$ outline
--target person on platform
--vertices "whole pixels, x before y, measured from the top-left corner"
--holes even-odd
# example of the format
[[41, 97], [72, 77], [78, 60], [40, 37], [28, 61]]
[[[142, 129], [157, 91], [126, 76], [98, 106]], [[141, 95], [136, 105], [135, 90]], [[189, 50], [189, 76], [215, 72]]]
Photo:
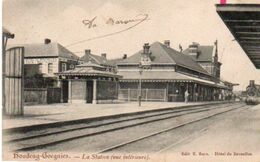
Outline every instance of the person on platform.
[[198, 92], [195, 92], [195, 102], [197, 102], [199, 97]]
[[189, 93], [187, 89], [185, 92], [185, 103], [189, 102], [188, 101]]

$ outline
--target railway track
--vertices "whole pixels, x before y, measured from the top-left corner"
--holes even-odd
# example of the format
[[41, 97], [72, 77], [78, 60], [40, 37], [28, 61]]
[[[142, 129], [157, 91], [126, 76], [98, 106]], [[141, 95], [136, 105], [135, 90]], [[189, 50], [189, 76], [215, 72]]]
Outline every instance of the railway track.
[[[206, 131], [211, 127], [214, 126], [214, 122], [216, 121], [212, 121], [210, 122], [209, 120], [209, 124], [206, 126], [205, 126], [198, 130], [193, 134], [186, 136], [186, 137], [172, 143], [166, 147], [161, 148], [156, 151], [155, 150], [155, 154], [171, 152], [175, 150], [176, 146], [178, 146], [180, 144], [191, 141], [196, 138], [198, 137]], [[252, 106], [246, 105], [242, 107], [244, 108], [242, 109], [233, 109], [233, 110], [225, 112], [223, 112], [228, 114], [225, 115], [228, 115], [234, 110], [234, 111], [238, 111], [235, 113], [240, 113], [245, 110], [246, 110]], [[222, 117], [219, 117], [219, 120], [222, 120]], [[216, 117], [222, 114], [219, 114], [214, 117]], [[198, 123], [200, 123], [199, 121]], [[228, 113], [229, 112], [229, 114]]]
[[[47, 129], [41, 130], [32, 130], [24, 132], [14, 132], [8, 139], [4, 139], [4, 142], [14, 151], [29, 151], [41, 149], [47, 149], [53, 146], [63, 144], [75, 140], [89, 138], [95, 138], [95, 136], [103, 135], [107, 133], [112, 133], [114, 132], [128, 129], [142, 126], [160, 122], [166, 122], [178, 118], [189, 115], [218, 110], [225, 108], [237, 106], [241, 106], [241, 104], [232, 104], [228, 103], [219, 105], [196, 106], [189, 108], [183, 108], [167, 109], [159, 111], [150, 112], [137, 114], [110, 119], [105, 119], [101, 121], [93, 121], [89, 123], [85, 123], [68, 125], [61, 127], [55, 127]], [[163, 132], [169, 131], [175, 127], [165, 129], [157, 132], [128, 141], [102, 150], [97, 152], [101, 153], [114, 150], [115, 148], [119, 148], [141, 140], [142, 139], [148, 138], [148, 136], [154, 136]], [[183, 123], [175, 128], [184, 126], [190, 123]]]
[[[149, 147], [150, 151], [148, 152], [152, 152], [159, 153], [164, 152], [169, 149], [176, 145], [188, 140], [193, 137], [194, 137], [194, 133], [193, 135], [188, 135], [185, 137], [176, 141], [173, 143], [167, 146], [161, 146], [162, 148], [158, 147], [158, 145], [153, 141], [162, 141], [163, 135], [167, 137], [175, 135], [175, 131], [185, 126], [189, 125], [189, 127], [194, 127], [194, 124], [207, 119], [232, 111], [236, 110], [240, 108], [244, 107], [248, 108], [249, 106], [245, 105], [241, 106], [230, 109], [216, 113], [213, 114], [208, 116], [195, 119], [166, 129], [160, 130], [156, 132], [134, 139], [106, 148], [96, 153], [98, 153], [98, 154], [102, 153], [117, 152], [143, 152], [144, 150], [138, 148], [145, 146], [147, 149], [153, 142], [156, 146], [154, 151], [150, 148]], [[204, 125], [204, 127], [195, 133], [195, 136], [207, 130], [207, 129]]]
[[[90, 128], [97, 128], [97, 127], [109, 125], [118, 123], [123, 122], [125, 122], [133, 120], [143, 119], [147, 118], [176, 113], [189, 111], [202, 109], [206, 107], [211, 108], [207, 105], [203, 106], [186, 107], [176, 108], [171, 108], [162, 110], [147, 112], [140, 113], [127, 116], [117, 117], [110, 119], [104, 119], [96, 121], [88, 121], [80, 123], [71, 124], [59, 127], [57, 126], [45, 128], [41, 129], [42, 128], [28, 129], [24, 129], [20, 130], [10, 131], [4, 134], [10, 136], [3, 142], [12, 142], [30, 139], [46, 136], [54, 134], [58, 134], [73, 131]], [[230, 104], [225, 104], [228, 105]]]

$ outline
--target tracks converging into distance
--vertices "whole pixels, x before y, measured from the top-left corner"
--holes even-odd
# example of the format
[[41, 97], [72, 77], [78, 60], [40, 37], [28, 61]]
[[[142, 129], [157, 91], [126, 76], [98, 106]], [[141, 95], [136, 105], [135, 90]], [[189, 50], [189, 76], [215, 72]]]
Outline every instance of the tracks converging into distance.
[[123, 152], [131, 152], [135, 151], [142, 152], [155, 152], [157, 153], [164, 152], [179, 143], [197, 135], [200, 132], [206, 131], [211, 122], [211, 119], [217, 116], [233, 111], [239, 111], [249, 107], [242, 103], [223, 103], [225, 104], [205, 105], [201, 106], [201, 105], [189, 107], [170, 108], [152, 111], [142, 112], [119, 116], [104, 118], [96, 120], [85, 121], [74, 123], [64, 124], [60, 126], [41, 127], [32, 129], [21, 129], [10, 132], [6, 132], [4, 136], [4, 143], [13, 151], [39, 151], [43, 150], [54, 151], [78, 151], [98, 153]]

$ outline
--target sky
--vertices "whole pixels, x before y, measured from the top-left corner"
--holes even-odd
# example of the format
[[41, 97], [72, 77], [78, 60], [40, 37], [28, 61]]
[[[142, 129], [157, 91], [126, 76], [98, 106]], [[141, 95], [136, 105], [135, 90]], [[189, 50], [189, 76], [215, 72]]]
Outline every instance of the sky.
[[[192, 0], [188, 1], [178, 0], [3, 0], [3, 25], [10, 31], [15, 34], [15, 39], [9, 40], [9, 44], [42, 43], [46, 37], [54, 42], [58, 42], [79, 56], [83, 55], [85, 49], [91, 49], [92, 53], [99, 55], [106, 52], [108, 58], [115, 58], [122, 57], [124, 53], [129, 56], [140, 50], [144, 43], [152, 43], [156, 41], [162, 42], [170, 39], [172, 47], [178, 50], [180, 43], [184, 50], [193, 42], [197, 42], [202, 45], [213, 45], [216, 39], [218, 40], [219, 52], [219, 60], [222, 64], [221, 71], [221, 78], [231, 82], [241, 84], [234, 89], [237, 90], [244, 90], [249, 83], [249, 80], [256, 80], [256, 83], [260, 84], [260, 71], [255, 68], [236, 41], [232, 41], [234, 38], [217, 13], [215, 5], [219, 3], [219, 0]], [[136, 22], [130, 22], [126, 24], [116, 24], [112, 25], [107, 23], [109, 19], [115, 20], [127, 20], [138, 19], [139, 24]], [[256, 3], [258, 0], [227, 0], [228, 3]], [[140, 19], [143, 19], [145, 14], [148, 15], [148, 19], [140, 23]], [[91, 19], [94, 19], [92, 26], [86, 25]]]

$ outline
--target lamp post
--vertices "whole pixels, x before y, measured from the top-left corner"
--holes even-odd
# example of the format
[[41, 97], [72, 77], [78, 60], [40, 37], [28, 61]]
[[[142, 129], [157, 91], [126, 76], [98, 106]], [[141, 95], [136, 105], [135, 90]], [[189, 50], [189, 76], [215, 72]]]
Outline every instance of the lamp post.
[[149, 61], [141, 61], [139, 64], [139, 72], [140, 76], [139, 79], [138, 94], [138, 100], [139, 106], [141, 106], [142, 94], [142, 75], [145, 69], [151, 69], [151, 62]]
[[142, 94], [142, 74], [144, 69], [150, 69], [151, 67], [151, 53], [149, 49], [150, 49], [150, 47], [149, 43], [145, 43], [143, 47], [143, 52], [141, 54], [141, 59], [139, 65], [139, 71], [140, 75], [139, 82], [139, 88], [138, 86], [139, 90], [138, 99], [139, 106], [141, 106]]

